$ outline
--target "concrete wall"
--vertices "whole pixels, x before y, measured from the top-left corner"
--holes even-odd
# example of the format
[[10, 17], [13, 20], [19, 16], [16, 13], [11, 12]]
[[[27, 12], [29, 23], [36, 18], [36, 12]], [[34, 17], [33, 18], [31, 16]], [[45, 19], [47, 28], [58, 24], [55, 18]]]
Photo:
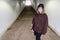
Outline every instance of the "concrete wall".
[[32, 6], [35, 10], [36, 12], [37, 0], [32, 0]]
[[7, 0], [0, 0], [0, 37], [5, 33], [8, 28], [12, 25], [19, 15], [22, 10], [23, 10], [24, 6], [23, 2], [20, 6], [19, 3], [17, 1]]
[[49, 25], [58, 35], [59, 37], [60, 35], [60, 17], [59, 19], [60, 15], [60, 0], [48, 0], [50, 1], [46, 1], [45, 5], [45, 9], [49, 19]]

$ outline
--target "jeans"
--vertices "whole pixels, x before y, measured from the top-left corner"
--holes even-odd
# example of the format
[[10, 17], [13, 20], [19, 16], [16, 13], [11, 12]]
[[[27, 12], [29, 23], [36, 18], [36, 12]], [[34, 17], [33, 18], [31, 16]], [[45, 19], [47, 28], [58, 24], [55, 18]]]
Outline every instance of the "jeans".
[[41, 40], [41, 39], [40, 36], [41, 38], [41, 33], [35, 32], [34, 33], [35, 37], [36, 35], [36, 40]]

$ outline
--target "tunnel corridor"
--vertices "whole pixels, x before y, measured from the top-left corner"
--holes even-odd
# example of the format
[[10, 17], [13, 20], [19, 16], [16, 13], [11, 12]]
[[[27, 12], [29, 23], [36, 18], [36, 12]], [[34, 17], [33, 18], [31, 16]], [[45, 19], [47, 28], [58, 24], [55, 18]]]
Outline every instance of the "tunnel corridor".
[[[33, 34], [31, 30], [32, 26], [31, 27], [33, 15], [37, 12], [30, 6], [26, 6], [22, 12], [21, 13], [21, 14], [14, 23], [5, 33], [2, 37], [2, 40], [35, 40], [35, 36]], [[42, 35], [41, 39], [44, 40], [60, 40], [60, 39], [48, 26], [48, 31], [46, 35]]]

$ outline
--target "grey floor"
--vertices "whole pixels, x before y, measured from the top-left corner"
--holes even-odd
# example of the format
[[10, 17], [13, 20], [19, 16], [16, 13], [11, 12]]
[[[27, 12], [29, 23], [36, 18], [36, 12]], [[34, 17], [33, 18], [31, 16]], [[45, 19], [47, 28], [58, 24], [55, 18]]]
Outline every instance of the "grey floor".
[[[25, 8], [21, 14], [15, 22], [7, 31], [2, 37], [2, 40], [35, 40], [35, 37], [32, 31], [31, 32], [32, 25], [31, 27], [32, 21], [32, 20], [34, 13], [37, 13], [30, 7], [25, 7]], [[60, 40], [60, 39], [49, 27], [48, 29], [48, 33], [47, 31], [46, 35], [42, 35], [41, 38], [41, 40]]]

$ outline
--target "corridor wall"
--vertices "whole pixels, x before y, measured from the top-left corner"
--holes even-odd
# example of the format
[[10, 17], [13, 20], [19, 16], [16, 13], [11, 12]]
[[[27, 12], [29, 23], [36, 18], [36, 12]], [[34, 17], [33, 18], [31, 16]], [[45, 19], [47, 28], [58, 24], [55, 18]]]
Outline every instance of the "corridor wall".
[[45, 3], [45, 10], [48, 16], [49, 21], [49, 25], [51, 29], [55, 31], [58, 36], [60, 36], [60, 17], [59, 19], [60, 15], [60, 0], [46, 0]]
[[6, 31], [14, 22], [17, 18], [23, 9], [24, 8], [24, 4], [22, 3], [20, 6], [19, 2], [14, 0], [15, 1], [9, 0], [0, 0], [0, 40], [1, 38], [1, 37]]

